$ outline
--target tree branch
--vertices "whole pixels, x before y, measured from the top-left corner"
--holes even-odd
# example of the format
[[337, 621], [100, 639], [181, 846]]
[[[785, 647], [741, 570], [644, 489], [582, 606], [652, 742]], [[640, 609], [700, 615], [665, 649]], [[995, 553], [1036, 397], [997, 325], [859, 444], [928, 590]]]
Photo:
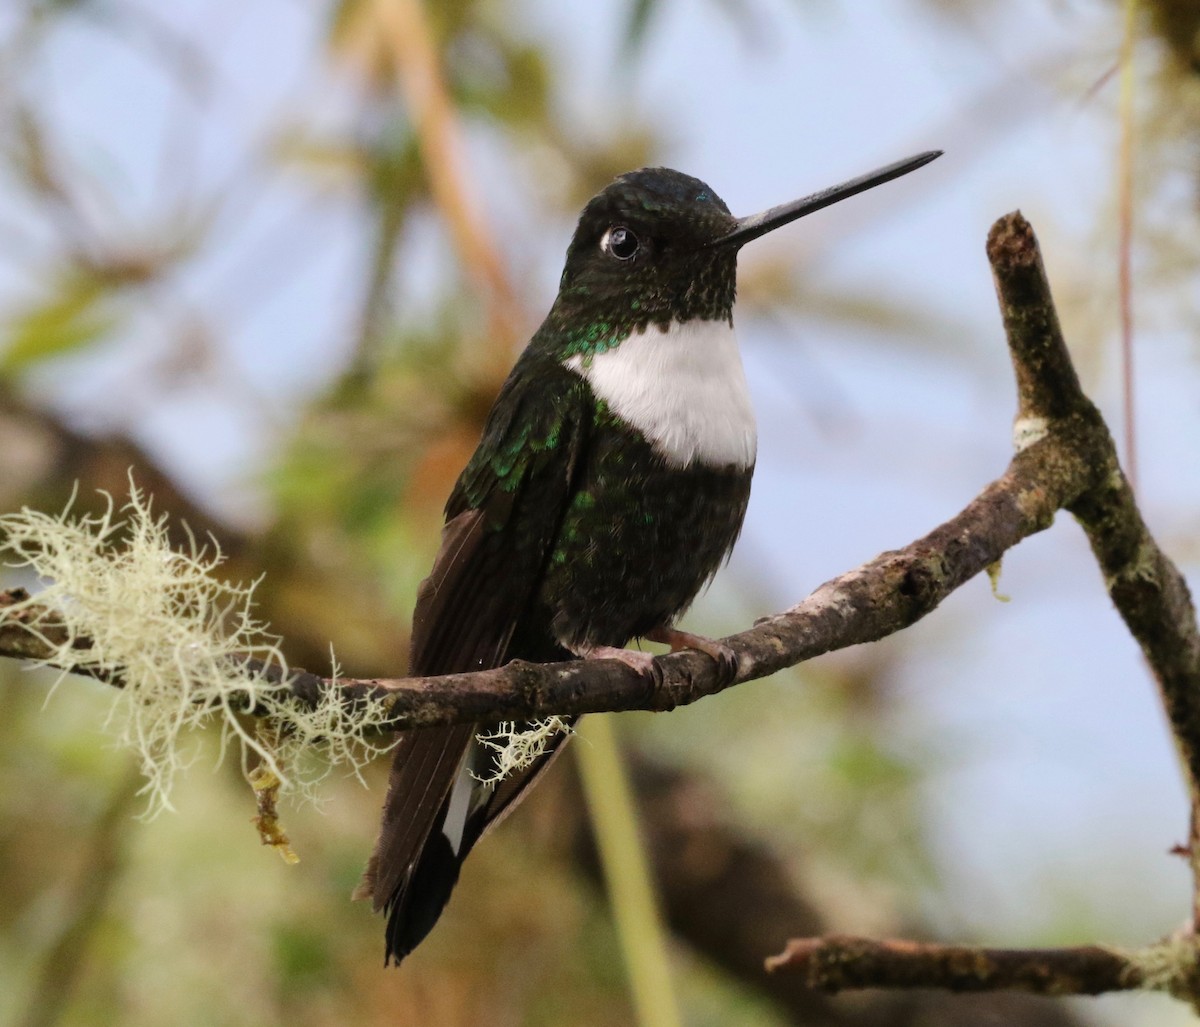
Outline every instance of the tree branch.
[[[1055, 437], [1016, 455], [1005, 476], [990, 485], [957, 516], [901, 550], [889, 552], [822, 585], [801, 603], [723, 641], [738, 655], [738, 670], [732, 680], [723, 679], [711, 658], [691, 650], [659, 658], [660, 678], [651, 681], [616, 661], [575, 661], [550, 665], [514, 661], [502, 668], [434, 677], [330, 679], [298, 671], [288, 678], [297, 700], [310, 705], [329, 687], [340, 687], [348, 700], [377, 695], [386, 698], [394, 727], [406, 729], [446, 724], [639, 709], [663, 711], [693, 702], [731, 686], [767, 676], [821, 654], [887, 636], [911, 625], [934, 609], [955, 589], [999, 560], [1007, 549], [1051, 524], [1055, 510], [1078, 499], [1090, 482], [1088, 446]], [[51, 659], [52, 649], [0, 622], [0, 656], [33, 659]], [[57, 614], [41, 607], [25, 612], [23, 620], [47, 634], [62, 629]], [[8, 594], [0, 593], [0, 609]]]
[[809, 987], [829, 993], [870, 987], [901, 988], [939, 988], [957, 992], [991, 991], [1009, 989], [1044, 995], [1094, 995], [1112, 991], [1140, 989], [1147, 986], [1147, 966], [1132, 954], [1115, 948], [1087, 946], [1052, 949], [998, 949], [896, 940], [875, 940], [849, 936], [831, 935], [820, 938], [793, 939], [782, 954], [766, 960], [767, 971], [787, 969], [803, 975]]
[[[989, 236], [988, 246], [1018, 384], [1020, 413], [1016, 427], [1034, 437], [1059, 435], [1073, 421], [1086, 422], [1094, 442], [1090, 452], [1093, 474], [1090, 486], [1064, 505], [1083, 527], [1098, 561], [1112, 601], [1139, 645], [1157, 682], [1183, 764], [1193, 811], [1200, 809], [1200, 633], [1191, 596], [1182, 574], [1158, 547], [1141, 516], [1131, 488], [1118, 463], [1115, 446], [1096, 409], [1082, 393], [1066, 350], [1033, 230], [1018, 214], [997, 221]], [[1189, 837], [1194, 882], [1200, 886], [1200, 818], [1194, 812]], [[1200, 923], [1200, 887], [1194, 887], [1192, 920]]]

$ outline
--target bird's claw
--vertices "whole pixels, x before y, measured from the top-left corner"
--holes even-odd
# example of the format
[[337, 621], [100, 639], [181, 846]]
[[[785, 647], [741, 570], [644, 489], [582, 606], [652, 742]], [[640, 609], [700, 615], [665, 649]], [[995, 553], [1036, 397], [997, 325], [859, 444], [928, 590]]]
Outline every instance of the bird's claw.
[[729, 684], [735, 679], [739, 669], [739, 659], [736, 653], [729, 647], [716, 641], [713, 651], [705, 651], [716, 663], [719, 681], [723, 684]]
[[650, 681], [656, 687], [663, 683], [663, 671], [655, 656], [649, 653], [611, 646], [597, 646], [581, 654], [585, 659], [615, 660], [622, 663]]
[[649, 639], [670, 645], [673, 652], [689, 649], [699, 651], [710, 657], [716, 665], [719, 683], [726, 686], [735, 679], [739, 669], [739, 658], [734, 650], [722, 642], [673, 628], [661, 628], [647, 635]]

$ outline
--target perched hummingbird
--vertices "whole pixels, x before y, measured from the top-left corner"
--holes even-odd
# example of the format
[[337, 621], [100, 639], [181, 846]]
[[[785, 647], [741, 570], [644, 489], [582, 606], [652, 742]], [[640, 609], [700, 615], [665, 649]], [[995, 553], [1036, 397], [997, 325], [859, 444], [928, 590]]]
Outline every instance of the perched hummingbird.
[[[737, 253], [742, 245], [792, 220], [908, 173], [941, 155], [932, 150], [764, 213], [738, 219], [707, 184], [672, 169], [649, 168], [622, 175], [587, 203], [573, 235], [555, 303], [502, 386], [478, 446], [447, 501], [442, 542], [431, 573], [419, 589], [412, 632], [410, 674], [431, 675], [498, 667], [513, 659], [550, 662], [578, 657], [622, 660], [642, 673], [655, 673], [653, 655], [620, 648], [636, 637], [702, 650], [732, 673], [737, 663], [728, 647], [675, 629], [674, 624], [728, 556], [742, 527], [756, 456], [756, 425], [733, 327]], [[448, 900], [465, 857], [486, 830], [513, 808], [561, 747], [561, 735], [533, 766], [494, 785], [480, 782], [494, 770], [495, 750], [476, 739], [496, 726], [474, 724], [405, 732], [398, 741], [378, 840], [358, 892], [388, 914], [385, 960], [399, 963], [431, 930]]]

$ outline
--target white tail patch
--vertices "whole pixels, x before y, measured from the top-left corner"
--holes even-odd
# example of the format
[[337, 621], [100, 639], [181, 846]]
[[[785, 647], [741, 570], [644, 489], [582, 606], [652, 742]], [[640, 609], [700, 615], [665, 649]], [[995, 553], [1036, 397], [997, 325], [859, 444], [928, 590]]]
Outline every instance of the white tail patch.
[[573, 355], [564, 365], [586, 378], [597, 396], [605, 401], [614, 414], [643, 434], [671, 465], [682, 468], [691, 465], [752, 467], [756, 456], [756, 423], [734, 330], [728, 321], [696, 320], [672, 324], [664, 331], [653, 324], [630, 335], [615, 347], [591, 356]]
[[469, 769], [470, 758], [460, 769], [454, 782], [446, 815], [441, 829], [449, 842], [451, 849], [456, 856], [460, 855], [466, 821], [470, 812], [472, 793], [479, 786]]

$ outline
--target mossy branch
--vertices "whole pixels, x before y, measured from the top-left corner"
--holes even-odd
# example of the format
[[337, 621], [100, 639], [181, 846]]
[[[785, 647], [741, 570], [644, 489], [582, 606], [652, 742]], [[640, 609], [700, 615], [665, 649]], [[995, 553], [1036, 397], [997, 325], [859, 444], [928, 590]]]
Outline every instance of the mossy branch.
[[210, 723], [219, 729], [222, 745], [238, 751], [245, 767], [275, 782], [274, 789], [315, 784], [307, 763], [299, 773], [298, 763], [319, 745], [331, 763], [348, 764], [353, 771], [390, 746], [379, 728], [382, 704], [367, 698], [345, 703], [334, 679], [311, 703], [298, 704], [284, 681], [290, 676], [277, 642], [255, 616], [252, 585], [225, 583], [213, 573], [224, 559], [215, 543], [171, 549], [165, 517], [152, 515], [147, 497], [131, 481], [128, 501], [119, 511], [111, 501], [101, 515], [52, 516], [31, 510], [0, 516], [0, 551], [12, 564], [29, 567], [47, 584], [34, 600], [21, 588], [0, 593], [0, 655], [10, 655], [99, 679], [117, 687], [108, 722], [116, 727], [120, 743], [138, 756], [152, 812], [168, 807], [175, 775], [189, 762], [185, 737]]

